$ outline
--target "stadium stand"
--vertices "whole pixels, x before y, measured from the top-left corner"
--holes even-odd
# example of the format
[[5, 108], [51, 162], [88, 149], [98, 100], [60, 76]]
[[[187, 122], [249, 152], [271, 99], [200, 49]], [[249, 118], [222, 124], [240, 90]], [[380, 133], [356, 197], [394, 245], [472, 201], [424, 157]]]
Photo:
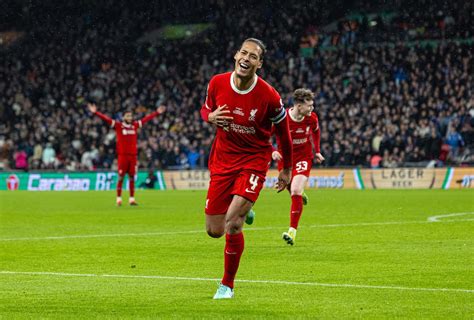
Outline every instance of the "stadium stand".
[[[338, 12], [343, 2], [338, 0], [327, 11], [323, 1], [319, 7], [285, 1], [261, 1], [251, 10], [247, 9], [250, 1], [241, 1], [238, 5], [223, 1], [188, 1], [178, 4], [171, 1], [150, 2], [103, 1], [64, 2], [46, 1], [39, 3], [9, 0], [5, 4], [17, 10], [17, 16], [1, 16], [0, 32], [9, 32], [9, 41], [1, 44], [0, 53], [0, 169], [41, 169], [86, 170], [116, 168], [114, 133], [86, 111], [85, 102], [95, 100], [101, 111], [119, 119], [124, 109], [133, 108], [138, 116], [163, 103], [168, 106], [168, 112], [140, 132], [138, 157], [141, 168], [187, 169], [206, 167], [214, 129], [200, 119], [199, 111], [210, 75], [232, 69], [229, 62], [240, 42], [249, 36], [261, 38], [269, 48], [261, 74], [279, 91], [287, 105], [292, 105], [291, 94], [296, 87], [308, 87], [316, 92], [316, 108], [322, 127], [321, 146], [328, 167], [359, 166], [364, 167], [437, 166], [473, 163], [474, 81], [472, 7], [471, 3], [438, 1], [429, 6], [400, 5], [405, 1], [384, 1], [383, 7], [352, 0], [352, 12]], [[166, 25], [175, 25], [185, 21], [210, 23], [211, 28], [196, 35], [175, 40], [159, 39], [153, 42], [137, 42], [143, 35]], [[185, 10], [191, 5], [196, 10]]]

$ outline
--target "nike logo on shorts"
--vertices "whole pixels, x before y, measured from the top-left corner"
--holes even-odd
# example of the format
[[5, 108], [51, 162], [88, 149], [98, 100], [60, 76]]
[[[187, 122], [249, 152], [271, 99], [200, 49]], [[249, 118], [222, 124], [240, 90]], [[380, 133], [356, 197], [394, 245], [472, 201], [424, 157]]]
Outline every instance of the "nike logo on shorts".
[[251, 190], [250, 191], [247, 187], [245, 190], [245, 192], [250, 193], [257, 193], [255, 191]]

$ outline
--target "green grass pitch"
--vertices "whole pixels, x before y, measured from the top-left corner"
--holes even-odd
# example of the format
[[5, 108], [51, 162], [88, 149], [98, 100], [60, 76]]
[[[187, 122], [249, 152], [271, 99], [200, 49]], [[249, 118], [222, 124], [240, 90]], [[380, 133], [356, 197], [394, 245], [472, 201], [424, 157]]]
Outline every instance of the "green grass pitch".
[[69, 318], [74, 319], [119, 318], [226, 318], [270, 318], [371, 319], [392, 318], [433, 319], [473, 319], [474, 312], [474, 192], [467, 190], [422, 190], [414, 191], [392, 190], [313, 190], [308, 192], [310, 203], [304, 209], [295, 246], [290, 247], [281, 240], [281, 233], [287, 230], [290, 199], [287, 193], [263, 192], [254, 208], [257, 213], [254, 225], [245, 228], [245, 248], [237, 278], [234, 299], [223, 301], [211, 300], [223, 271], [223, 253], [224, 239], [211, 239], [205, 233], [203, 209], [206, 191], [137, 191], [138, 207], [115, 207], [114, 192], [0, 192], [0, 319]]

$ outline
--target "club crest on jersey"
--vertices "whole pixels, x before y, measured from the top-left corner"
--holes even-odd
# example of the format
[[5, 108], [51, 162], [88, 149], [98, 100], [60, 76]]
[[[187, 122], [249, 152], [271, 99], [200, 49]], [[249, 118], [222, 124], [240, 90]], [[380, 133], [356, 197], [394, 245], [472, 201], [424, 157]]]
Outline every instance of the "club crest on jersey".
[[248, 119], [250, 121], [255, 121], [255, 117], [258, 110], [259, 109], [253, 109], [250, 111], [250, 115]]

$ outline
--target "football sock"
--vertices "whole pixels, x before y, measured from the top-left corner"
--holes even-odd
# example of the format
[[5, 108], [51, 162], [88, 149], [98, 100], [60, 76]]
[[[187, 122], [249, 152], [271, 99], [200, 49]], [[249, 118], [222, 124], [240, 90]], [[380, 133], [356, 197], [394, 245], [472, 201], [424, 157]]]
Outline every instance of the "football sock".
[[239, 265], [240, 259], [244, 249], [244, 237], [242, 232], [237, 234], [226, 234], [226, 243], [224, 253], [224, 275], [222, 280], [222, 284], [232, 288], [234, 287], [234, 281]]
[[134, 197], [135, 185], [134, 177], [129, 177], [129, 185], [130, 197], [132, 198]]
[[117, 197], [121, 197], [122, 191], [123, 180], [118, 180], [117, 185]]
[[291, 195], [292, 202], [291, 206], [290, 219], [290, 226], [295, 229], [297, 229], [298, 225], [302, 213], [303, 207], [302, 195], [294, 195], [292, 197]]

